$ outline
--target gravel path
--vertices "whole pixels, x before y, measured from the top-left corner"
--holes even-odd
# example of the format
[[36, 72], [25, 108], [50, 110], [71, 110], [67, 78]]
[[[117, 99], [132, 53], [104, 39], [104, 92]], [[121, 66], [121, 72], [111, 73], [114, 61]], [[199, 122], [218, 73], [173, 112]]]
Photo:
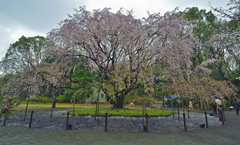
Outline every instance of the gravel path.
[[[42, 127], [33, 126], [32, 130], [20, 125], [11, 126], [11, 118], [7, 122], [9, 126], [2, 126], [2, 121], [0, 127], [0, 145], [17, 144], [157, 144], [211, 144], [239, 144], [240, 140], [239, 134], [240, 126], [239, 128], [240, 117], [235, 115], [235, 111], [226, 111], [226, 120], [225, 125], [219, 125], [219, 121], [217, 126], [212, 126], [217, 123], [209, 124], [209, 128], [199, 129], [195, 129], [191, 130], [189, 127], [187, 132], [180, 130], [176, 131], [166, 130], [158, 130], [153, 126], [158, 126], [163, 125], [159, 129], [164, 128], [164, 125], [159, 122], [163, 122], [163, 120], [159, 121], [159, 118], [153, 118], [149, 119], [150, 127], [150, 133], [145, 133], [141, 131], [141, 127], [137, 124], [141, 124], [141, 120], [131, 118], [123, 120], [121, 117], [117, 118], [112, 117], [112, 122], [118, 120], [119, 123], [116, 130], [116, 126], [112, 125], [112, 131], [109, 123], [108, 132], [104, 132], [103, 119], [100, 119], [99, 123], [100, 125], [94, 127], [90, 125], [85, 127], [82, 122], [80, 126], [74, 125], [76, 130], [67, 131], [63, 129], [56, 130], [55, 125], [47, 129], [38, 129]], [[65, 122], [61, 123], [61, 120], [58, 119], [59, 123], [58, 127], [65, 128]], [[74, 118], [77, 119], [84, 120], [83, 117], [72, 117], [70, 123], [74, 123]], [[35, 118], [33, 124], [37, 122], [36, 118], [37, 116], [37, 110]], [[191, 122], [187, 122], [187, 127], [191, 126]], [[21, 121], [21, 113], [17, 115]], [[193, 113], [190, 120], [193, 120], [194, 116]], [[201, 115], [195, 116], [198, 118], [202, 118]], [[85, 116], [86, 122], [90, 121]], [[92, 117], [88, 117], [90, 120], [94, 120]], [[130, 130], [122, 129], [122, 130], [119, 128], [127, 128]], [[53, 118], [57, 118], [55, 113]], [[48, 126], [47, 123], [43, 126]], [[175, 123], [178, 124], [177, 119]], [[49, 115], [45, 116], [49, 118]], [[88, 129], [92, 127], [94, 129]], [[216, 119], [215, 117], [214, 122], [214, 123]], [[51, 125], [51, 121], [46, 121], [50, 122]], [[95, 122], [97, 125], [96, 121], [92, 121]], [[62, 118], [66, 118], [65, 116]], [[163, 118], [165, 119], [169, 117]], [[193, 122], [193, 126], [195, 126]], [[134, 123], [131, 122], [138, 122]]]
[[[35, 110], [33, 114], [32, 128], [45, 129], [61, 130], [65, 130], [66, 126], [66, 115], [62, 115], [61, 113], [66, 113], [69, 108], [58, 108], [53, 110], [53, 118], [50, 118], [50, 109], [33, 109]], [[184, 131], [183, 121], [183, 117], [184, 116], [180, 115], [180, 120], [179, 122], [176, 114], [175, 117], [170, 116], [168, 117], [149, 117], [148, 120], [149, 132], [155, 133], [156, 132], [171, 132]], [[117, 132], [142, 132], [143, 130], [142, 123], [144, 118], [140, 117], [115, 117], [111, 116], [113, 117], [108, 117], [108, 131]], [[95, 120], [95, 117], [87, 116], [73, 116], [69, 115], [69, 124], [71, 124], [73, 130], [78, 130], [101, 131], [105, 131], [105, 117], [100, 117]], [[29, 126], [31, 110], [27, 114], [26, 121], [24, 121], [24, 111], [20, 111], [16, 112], [9, 117], [6, 124], [8, 126], [16, 126], [23, 127], [27, 128]], [[198, 114], [190, 112], [190, 119], [186, 117], [187, 130], [199, 129], [200, 124], [205, 124], [205, 114]], [[213, 116], [208, 116], [208, 122], [209, 126], [220, 126], [221, 124], [217, 118]], [[2, 123], [4, 118], [2, 116]], [[146, 122], [145, 118], [143, 122]], [[182, 112], [179, 113], [182, 114]]]

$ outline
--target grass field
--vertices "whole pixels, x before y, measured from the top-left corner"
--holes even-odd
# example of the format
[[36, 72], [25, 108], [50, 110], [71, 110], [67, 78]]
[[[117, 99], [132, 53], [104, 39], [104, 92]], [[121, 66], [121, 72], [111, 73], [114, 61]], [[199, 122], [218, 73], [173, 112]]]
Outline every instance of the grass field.
[[[142, 115], [142, 109], [140, 108], [129, 108], [121, 109], [119, 108], [112, 110], [112, 108], [108, 107], [99, 107], [99, 116], [105, 116], [105, 113], [108, 113], [108, 116], [117, 116], [134, 117], [141, 117]], [[81, 107], [79, 108], [75, 108], [75, 112], [74, 115], [85, 116], [94, 116], [96, 111], [96, 107]], [[149, 117], [169, 116], [173, 115], [171, 111], [156, 110], [150, 109], [146, 109], [146, 113], [147, 113]], [[73, 111], [71, 108], [69, 111], [70, 115], [73, 115]], [[64, 114], [66, 114], [65, 112]]]
[[[99, 116], [105, 116], [105, 113], [108, 113], [108, 116], [117, 116], [136, 117], [141, 117], [142, 115], [142, 111], [141, 106], [129, 107], [128, 107], [124, 109], [116, 109], [112, 110], [111, 107], [113, 106], [109, 103], [102, 103], [104, 104], [99, 104]], [[75, 104], [75, 111], [74, 115], [85, 116], [94, 116], [96, 111], [96, 104], [90, 104], [86, 103], [88, 104]], [[169, 116], [173, 115], [171, 111], [162, 110], [158, 110], [147, 108], [146, 111], [147, 112], [149, 117], [154, 117]], [[44, 108], [51, 108], [52, 104], [50, 103], [42, 104], [44, 103], [33, 102], [29, 102], [28, 107], [31, 108], [39, 109]], [[56, 103], [56, 107], [59, 108], [72, 108], [73, 106], [73, 104], [69, 103]], [[19, 110], [25, 109], [26, 105], [26, 102], [22, 102], [17, 108], [14, 109]], [[69, 110], [71, 116], [73, 113], [72, 109]]]
[[[45, 103], [47, 104], [33, 102], [32, 104], [32, 102], [28, 104], [28, 107], [44, 107], [51, 108], [52, 104], [53, 103]], [[73, 104], [69, 103], [56, 103], [56, 107], [59, 108], [69, 108], [73, 107]], [[96, 106], [96, 104], [75, 104], [75, 107], [86, 106]], [[22, 103], [17, 107], [26, 107], [26, 102], [22, 102], [24, 103]], [[99, 105], [101, 106], [109, 106], [109, 107], [113, 105], [106, 103], [102, 104]]]

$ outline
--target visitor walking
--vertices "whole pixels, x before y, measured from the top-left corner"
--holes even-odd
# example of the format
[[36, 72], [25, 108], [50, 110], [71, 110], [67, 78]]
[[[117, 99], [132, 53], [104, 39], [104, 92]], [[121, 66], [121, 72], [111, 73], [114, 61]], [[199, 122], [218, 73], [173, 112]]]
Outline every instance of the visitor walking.
[[192, 101], [194, 99], [190, 99], [189, 104], [189, 110], [193, 110], [193, 106]]
[[216, 95], [214, 95], [215, 99], [215, 104], [216, 102], [217, 108], [218, 110], [222, 108], [222, 103], [218, 96]]
[[236, 98], [234, 103], [233, 101], [232, 107], [233, 106], [236, 111], [236, 115], [239, 116], [239, 105], [240, 107], [239, 101], [238, 103]]
[[217, 114], [216, 109], [216, 105], [214, 101], [213, 103], [212, 101], [211, 106], [213, 109], [215, 113], [216, 114]]

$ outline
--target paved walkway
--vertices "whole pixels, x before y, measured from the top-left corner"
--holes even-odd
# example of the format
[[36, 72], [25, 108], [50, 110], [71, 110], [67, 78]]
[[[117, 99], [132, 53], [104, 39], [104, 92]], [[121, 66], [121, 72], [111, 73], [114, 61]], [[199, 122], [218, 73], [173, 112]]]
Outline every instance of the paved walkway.
[[20, 127], [16, 127], [2, 126], [2, 121], [0, 124], [0, 145], [11, 145], [15, 144], [22, 145], [32, 144], [36, 145], [45, 144], [53, 145], [70, 144], [94, 144], [98, 145], [115, 144], [122, 144], [127, 145], [134, 144], [139, 145], [146, 144], [150, 145], [152, 144], [171, 145], [180, 144], [187, 145], [185, 144], [204, 145], [208, 144], [211, 145], [215, 144], [218, 145], [234, 145], [240, 144], [240, 116], [236, 116], [234, 111], [225, 111], [226, 120], [225, 125], [216, 127], [212, 127], [190, 131], [185, 132], [181, 132], [153, 133], [136, 133], [114, 132], [98, 132], [84, 131], [74, 130], [70, 131], [62, 130], [51, 130], [31, 129]]

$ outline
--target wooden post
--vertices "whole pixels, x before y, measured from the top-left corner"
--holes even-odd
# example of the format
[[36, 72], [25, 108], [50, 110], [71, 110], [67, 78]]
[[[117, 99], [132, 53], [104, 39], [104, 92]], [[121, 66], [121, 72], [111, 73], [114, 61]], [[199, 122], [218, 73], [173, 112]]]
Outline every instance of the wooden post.
[[184, 126], [185, 131], [187, 131], [186, 128], [186, 124], [185, 117], [185, 113], [183, 113]]
[[125, 114], [125, 91], [124, 93], [123, 96], [124, 94], [124, 99], [123, 104], [124, 112]]
[[[190, 118], [189, 111], [191, 109], [189, 108], [189, 99], [186, 99], [186, 105], [188, 110], [187, 111], [188, 111], [188, 118]], [[191, 101], [191, 102], [193, 102]], [[193, 104], [193, 103], [192, 104]]]
[[97, 117], [97, 123], [99, 123], [99, 97], [100, 89], [98, 92], [97, 105], [98, 103], [97, 107], [98, 105], [97, 110], [98, 119]]
[[73, 117], [75, 114], [75, 96], [74, 94], [73, 105]]
[[68, 130], [68, 126], [69, 118], [69, 112], [67, 112], [67, 117], [66, 126], [66, 130]]
[[144, 115], [145, 117], [144, 108], [145, 100], [143, 96], [143, 103], [142, 114], [143, 112], [142, 116], [143, 114], [142, 119], [142, 124], [144, 130]]
[[74, 84], [74, 89], [73, 102], [73, 117], [75, 114], [75, 94], [76, 96], [75, 92], [76, 94], [75, 86]]
[[207, 117], [207, 113], [205, 111], [205, 114], [206, 126], [208, 129], [208, 122]]
[[29, 128], [31, 128], [31, 126], [33, 114], [34, 110], [33, 112], [32, 110], [31, 115], [29, 124]]
[[182, 97], [182, 107], [183, 113], [185, 113], [184, 104], [183, 95]]
[[223, 112], [222, 111], [218, 111], [221, 112], [222, 124], [223, 126], [224, 124]]
[[9, 105], [7, 113], [8, 111], [7, 116], [8, 118], [9, 116], [11, 103], [11, 98], [9, 98]]
[[51, 110], [51, 115], [50, 116], [52, 119], [52, 115], [53, 109], [55, 106], [55, 98], [54, 100], [55, 96], [55, 88], [53, 88], [53, 98]]
[[24, 121], [25, 121], [27, 110], [28, 109], [29, 97], [26, 98], [28, 98], [26, 108], [25, 112]]
[[146, 125], [147, 133], [149, 131], [148, 126], [148, 114], [146, 112]]
[[5, 126], [7, 117], [7, 110], [5, 110], [5, 114], [4, 123], [3, 125]]
[[180, 99], [179, 101], [178, 98], [179, 94], [177, 97], [178, 102], [178, 120], [180, 123], [180, 116], [179, 115], [180, 115], [179, 111], [180, 103], [179, 104]]
[[96, 121], [97, 109], [97, 102], [95, 100], [96, 105], [95, 118]]
[[224, 121], [225, 121], [225, 115], [224, 108], [222, 108]]
[[180, 119], [179, 106], [180, 104], [178, 102], [178, 120], [180, 123]]
[[[52, 118], [52, 112], [53, 112], [53, 102], [52, 101], [51, 114], [50, 114], [50, 118]], [[54, 101], [54, 100], [53, 100]]]
[[107, 131], [107, 112], [105, 115], [105, 131]]
[[173, 118], [174, 116], [174, 112], [173, 108], [172, 97], [171, 100], [172, 110]]

